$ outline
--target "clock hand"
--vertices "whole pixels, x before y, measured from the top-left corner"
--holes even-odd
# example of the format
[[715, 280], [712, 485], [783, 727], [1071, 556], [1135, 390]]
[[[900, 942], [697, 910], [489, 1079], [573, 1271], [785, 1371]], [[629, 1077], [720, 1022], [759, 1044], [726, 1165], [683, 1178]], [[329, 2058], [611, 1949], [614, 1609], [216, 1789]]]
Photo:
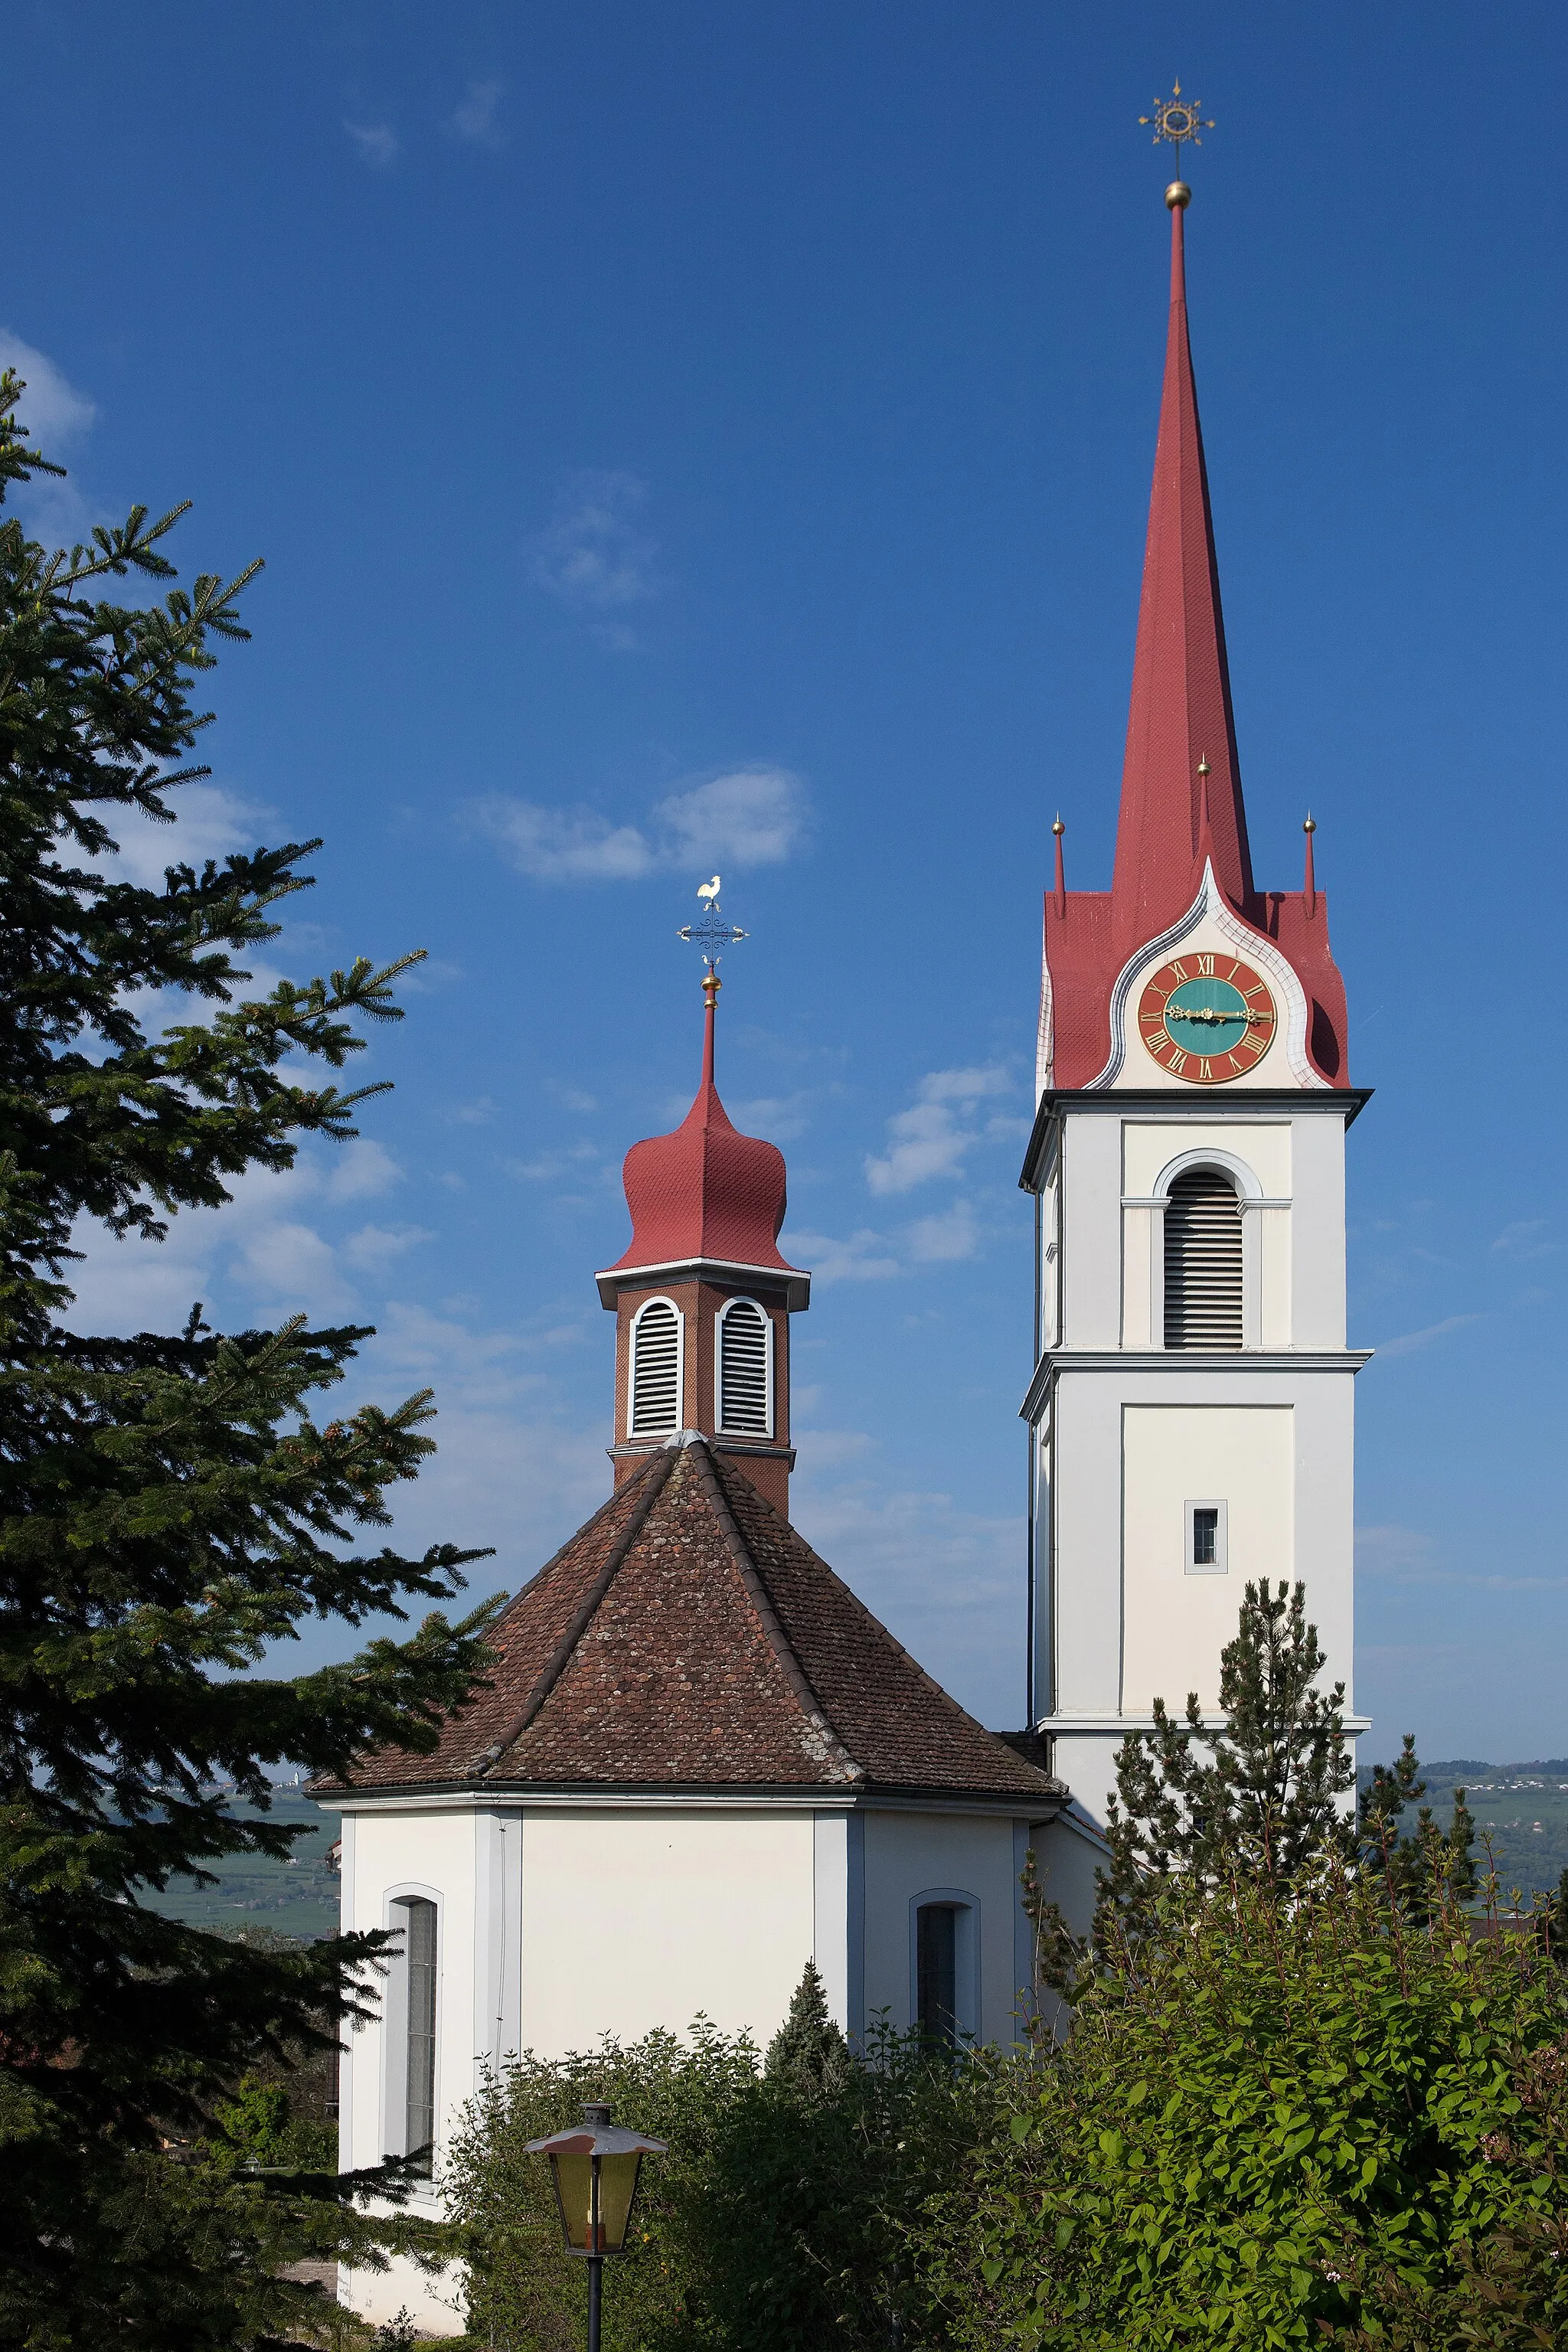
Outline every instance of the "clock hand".
[[1253, 1024], [1262, 1024], [1269, 1019], [1268, 1014], [1247, 1008], [1237, 1010], [1202, 1007], [1173, 1008], [1166, 1006], [1167, 1017], [1184, 1022], [1215, 1025], [1222, 1025], [1238, 1020]]

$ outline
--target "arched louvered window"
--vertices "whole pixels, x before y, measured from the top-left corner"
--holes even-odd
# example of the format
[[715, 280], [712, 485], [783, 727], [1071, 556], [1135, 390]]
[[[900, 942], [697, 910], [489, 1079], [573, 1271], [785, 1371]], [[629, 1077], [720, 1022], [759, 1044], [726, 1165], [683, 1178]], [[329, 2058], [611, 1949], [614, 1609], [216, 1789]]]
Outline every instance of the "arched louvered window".
[[1169, 1350], [1239, 1350], [1243, 1344], [1243, 1261], [1241, 1212], [1236, 1187], [1228, 1176], [1215, 1168], [1187, 1169], [1171, 1181], [1164, 1215], [1164, 1346]]
[[629, 1391], [628, 1433], [633, 1437], [670, 1433], [681, 1428], [682, 1317], [669, 1299], [657, 1298], [647, 1302], [638, 1311], [632, 1325]]
[[772, 1328], [770, 1318], [754, 1300], [741, 1298], [728, 1302], [719, 1318], [717, 1424], [724, 1433], [764, 1437], [771, 1433], [773, 1418], [772, 1381]]

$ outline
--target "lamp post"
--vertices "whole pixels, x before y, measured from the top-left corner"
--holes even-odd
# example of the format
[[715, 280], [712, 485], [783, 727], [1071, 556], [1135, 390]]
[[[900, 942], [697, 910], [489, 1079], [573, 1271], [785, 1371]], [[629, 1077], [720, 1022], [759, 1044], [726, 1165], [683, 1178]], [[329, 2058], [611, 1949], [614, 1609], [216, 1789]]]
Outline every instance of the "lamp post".
[[625, 2252], [643, 2156], [667, 2152], [668, 2144], [612, 2124], [609, 2105], [591, 2102], [584, 2106], [584, 2125], [530, 2142], [526, 2152], [546, 2155], [550, 2161], [567, 2252], [588, 2264], [588, 2352], [599, 2352], [603, 2259]]

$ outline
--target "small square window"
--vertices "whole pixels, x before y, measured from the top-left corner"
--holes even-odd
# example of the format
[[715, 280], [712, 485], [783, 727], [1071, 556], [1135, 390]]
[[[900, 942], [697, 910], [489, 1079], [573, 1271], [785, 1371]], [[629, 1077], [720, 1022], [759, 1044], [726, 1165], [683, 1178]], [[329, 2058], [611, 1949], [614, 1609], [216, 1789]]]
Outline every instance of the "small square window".
[[1188, 1498], [1184, 1505], [1184, 1568], [1187, 1574], [1227, 1574], [1227, 1507], [1221, 1498]]

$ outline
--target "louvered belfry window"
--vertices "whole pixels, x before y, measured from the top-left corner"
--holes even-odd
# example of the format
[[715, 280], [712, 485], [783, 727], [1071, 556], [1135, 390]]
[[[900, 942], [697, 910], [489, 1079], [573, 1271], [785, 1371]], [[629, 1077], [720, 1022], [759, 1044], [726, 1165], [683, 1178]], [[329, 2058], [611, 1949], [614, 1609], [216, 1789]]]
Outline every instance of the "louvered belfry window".
[[632, 1335], [629, 1433], [632, 1436], [663, 1434], [680, 1428], [681, 1319], [676, 1307], [668, 1299], [656, 1299], [642, 1307], [635, 1319]]
[[1239, 1350], [1243, 1344], [1243, 1260], [1240, 1203], [1233, 1182], [1218, 1170], [1200, 1168], [1186, 1171], [1173, 1181], [1164, 1214], [1164, 1346], [1169, 1350]]
[[718, 1426], [727, 1433], [766, 1437], [771, 1432], [769, 1347], [771, 1337], [768, 1317], [753, 1300], [732, 1300], [722, 1312], [720, 1327]]

